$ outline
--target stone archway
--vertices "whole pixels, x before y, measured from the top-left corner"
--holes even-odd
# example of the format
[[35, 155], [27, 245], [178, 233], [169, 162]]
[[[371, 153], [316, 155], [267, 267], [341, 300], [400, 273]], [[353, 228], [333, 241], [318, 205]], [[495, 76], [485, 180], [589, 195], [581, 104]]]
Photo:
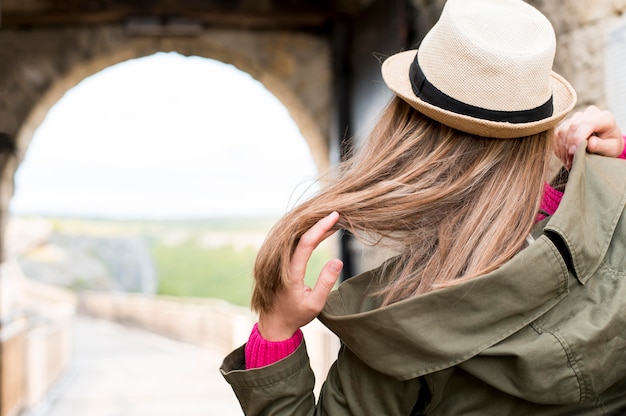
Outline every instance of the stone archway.
[[[85, 78], [117, 63], [162, 52], [177, 52], [184, 55], [210, 58], [234, 65], [260, 82], [286, 107], [307, 142], [319, 171], [324, 172], [330, 164], [328, 135], [331, 115], [331, 81], [330, 46], [325, 38], [312, 35], [274, 32], [208, 30], [191, 37], [131, 36], [123, 26], [50, 30], [18, 31], [4, 30], [0, 39], [0, 118], [0, 251], [0, 313], [1, 323], [0, 364], [0, 370], [1, 415], [11, 414], [35, 400], [59, 374], [69, 355], [67, 336], [70, 332], [65, 316], [60, 322], [50, 322], [57, 330], [54, 340], [42, 340], [50, 350], [60, 353], [63, 357], [56, 359], [55, 373], [44, 373], [49, 367], [27, 369], [25, 354], [36, 340], [29, 335], [34, 329], [29, 326], [25, 306], [27, 290], [5, 255], [4, 238], [10, 200], [13, 194], [13, 177], [26, 152], [35, 132], [51, 109], [65, 93]], [[68, 314], [75, 301], [63, 294], [59, 300]], [[48, 298], [52, 295], [47, 288], [41, 295]], [[35, 387], [32, 380], [46, 380]]]
[[[14, 141], [14, 157], [8, 157], [0, 172], [0, 232], [4, 233], [10, 199], [13, 193], [13, 176], [25, 154], [33, 135], [52, 106], [71, 88], [87, 77], [117, 63], [162, 52], [174, 51], [184, 55], [210, 58], [234, 65], [260, 82], [286, 107], [307, 142], [319, 172], [325, 172], [329, 166], [329, 139], [331, 84], [330, 48], [325, 39], [309, 35], [270, 32], [257, 33], [233, 31], [207, 31], [196, 37], [132, 37], [120, 28], [101, 28], [91, 31], [51, 32], [46, 39], [47, 48], [32, 52], [39, 44], [38, 39], [41, 33], [14, 33], [2, 39], [13, 52], [10, 56], [17, 69], [0, 74], [0, 87], [4, 81], [8, 93], [0, 103], [0, 121]], [[71, 37], [74, 48], [68, 52], [65, 47]]]

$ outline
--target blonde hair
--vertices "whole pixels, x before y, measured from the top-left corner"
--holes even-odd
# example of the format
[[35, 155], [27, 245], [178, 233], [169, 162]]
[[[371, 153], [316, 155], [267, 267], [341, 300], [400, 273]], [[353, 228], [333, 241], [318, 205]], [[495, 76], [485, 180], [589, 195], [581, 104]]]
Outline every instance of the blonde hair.
[[271, 311], [275, 293], [285, 284], [292, 255], [300, 237], [319, 220], [334, 210], [341, 214], [336, 228], [348, 230], [368, 244], [387, 244], [398, 249], [398, 261], [392, 262], [386, 272], [394, 276], [382, 290], [383, 304], [388, 304], [481, 275], [497, 268], [514, 256], [523, 246], [537, 215], [552, 146], [552, 130], [523, 138], [501, 140], [478, 137], [452, 129], [424, 116], [396, 97], [391, 102], [365, 143], [353, 157], [339, 165], [335, 179], [317, 195], [288, 212], [272, 229], [257, 256], [254, 271], [253, 310]]

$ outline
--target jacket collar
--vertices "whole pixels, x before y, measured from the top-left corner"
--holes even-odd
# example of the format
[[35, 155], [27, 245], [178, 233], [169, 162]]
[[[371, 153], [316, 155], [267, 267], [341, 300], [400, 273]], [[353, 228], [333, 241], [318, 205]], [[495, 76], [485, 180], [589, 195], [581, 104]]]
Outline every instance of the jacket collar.
[[[557, 304], [568, 292], [568, 266], [553, 241], [544, 234], [497, 270], [464, 283], [411, 298], [382, 308], [375, 294], [379, 286], [374, 282], [391, 278], [380, 268], [349, 279], [331, 294], [319, 318], [354, 353], [368, 365], [380, 372], [399, 379], [410, 379], [451, 367], [467, 360], [526, 326]], [[559, 207], [544, 229], [555, 233], [562, 239], [571, 258], [576, 275], [581, 282], [587, 281], [593, 274], [607, 250], [614, 230], [626, 202], [626, 162], [587, 154], [582, 150], [577, 153], [564, 196]]]
[[626, 163], [622, 160], [603, 157], [586, 153], [582, 145], [576, 153], [564, 195], [559, 207], [544, 228], [544, 232], [555, 232], [564, 243], [571, 258], [574, 274], [583, 285], [597, 270], [607, 251], [617, 224], [626, 205]]

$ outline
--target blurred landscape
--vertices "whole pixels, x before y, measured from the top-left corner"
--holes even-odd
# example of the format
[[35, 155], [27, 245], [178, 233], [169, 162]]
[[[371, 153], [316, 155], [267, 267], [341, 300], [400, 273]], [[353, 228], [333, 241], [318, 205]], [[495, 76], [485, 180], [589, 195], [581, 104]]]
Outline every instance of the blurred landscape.
[[[133, 221], [98, 219], [14, 216], [10, 221], [8, 239], [16, 257], [26, 276], [34, 280], [56, 285], [75, 290], [120, 291], [186, 297], [220, 298], [239, 306], [248, 306], [252, 287], [252, 271], [256, 253], [275, 220], [268, 218], [232, 218], [170, 221]], [[310, 263], [311, 274], [316, 275], [325, 261], [331, 257], [331, 249], [322, 246], [314, 255]], [[314, 280], [315, 276], [307, 276], [307, 281]]]

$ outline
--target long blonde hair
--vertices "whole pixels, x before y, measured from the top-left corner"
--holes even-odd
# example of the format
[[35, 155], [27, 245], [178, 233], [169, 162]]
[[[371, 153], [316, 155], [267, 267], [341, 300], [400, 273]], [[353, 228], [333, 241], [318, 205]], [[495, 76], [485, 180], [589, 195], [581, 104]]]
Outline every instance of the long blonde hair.
[[478, 137], [449, 128], [424, 116], [396, 97], [392, 100], [363, 146], [348, 160], [339, 165], [334, 179], [317, 195], [288, 212], [272, 229], [257, 256], [254, 271], [253, 310], [271, 311], [275, 293], [285, 285], [291, 257], [300, 237], [320, 219], [333, 211], [341, 213], [337, 228], [348, 230], [369, 244], [390, 244], [398, 250], [398, 259], [386, 272], [394, 276], [382, 291], [383, 304], [388, 304], [484, 274], [501, 266], [520, 250], [535, 221], [543, 190], [552, 143], [552, 131], [521, 138], [501, 140]]

